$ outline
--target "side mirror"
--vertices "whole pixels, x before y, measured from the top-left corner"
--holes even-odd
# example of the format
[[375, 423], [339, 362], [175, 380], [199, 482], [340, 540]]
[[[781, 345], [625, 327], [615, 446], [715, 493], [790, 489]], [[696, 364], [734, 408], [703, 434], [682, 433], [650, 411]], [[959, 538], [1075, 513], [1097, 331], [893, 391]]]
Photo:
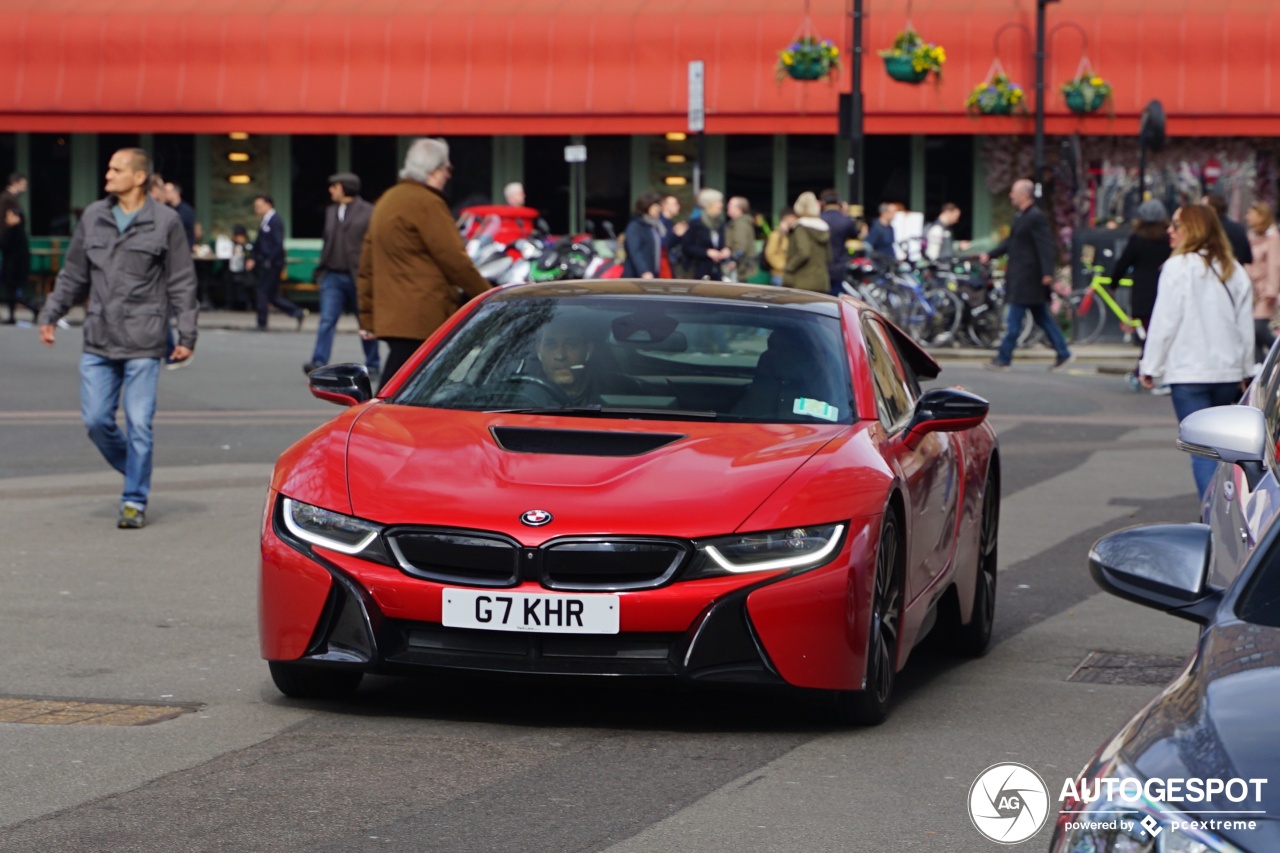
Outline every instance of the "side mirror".
[[1203, 624], [1211, 620], [1222, 598], [1222, 592], [1208, 587], [1206, 581], [1211, 558], [1211, 532], [1206, 524], [1147, 525], [1125, 529], [1104, 537], [1094, 544], [1089, 555], [1089, 570], [1096, 583], [1104, 590], [1125, 599]]
[[545, 235], [550, 233], [550, 228], [545, 218], [539, 216], [534, 223], [538, 233]]
[[1234, 405], [1214, 407], [1196, 412], [1183, 419], [1179, 427], [1178, 448], [1194, 455], [1234, 464], [1241, 468], [1251, 491], [1255, 490], [1264, 473], [1263, 464], [1267, 439], [1265, 419], [1261, 411], [1253, 406]]
[[928, 391], [918, 401], [914, 415], [906, 433], [908, 446], [914, 446], [928, 434], [933, 432], [962, 431], [978, 426], [985, 420], [989, 410], [989, 402], [972, 393], [955, 388], [942, 388]]
[[308, 374], [310, 391], [317, 398], [348, 406], [359, 405], [373, 398], [372, 385], [366, 366], [355, 364], [337, 364], [317, 368]]
[[609, 240], [616, 240], [617, 236], [616, 231], [611, 221], [606, 220], [601, 224]]

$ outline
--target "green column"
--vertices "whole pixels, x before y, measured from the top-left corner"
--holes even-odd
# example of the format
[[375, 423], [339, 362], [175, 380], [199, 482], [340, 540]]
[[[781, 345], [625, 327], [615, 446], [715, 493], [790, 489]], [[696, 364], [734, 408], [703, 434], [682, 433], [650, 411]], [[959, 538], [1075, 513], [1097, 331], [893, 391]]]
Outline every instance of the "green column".
[[293, 226], [291, 206], [291, 150], [290, 137], [286, 135], [272, 135], [271, 140], [271, 174], [269, 182], [270, 194], [273, 198], [275, 208], [278, 214], [284, 221], [288, 230], [284, 237], [290, 238]]
[[212, 220], [214, 188], [212, 139], [209, 135], [201, 134], [193, 137], [193, 179], [195, 187], [194, 197], [194, 205], [197, 222], [201, 223], [205, 233], [206, 239], [212, 236]]
[[769, 219], [776, 225], [776, 217], [779, 211], [791, 204], [793, 200], [788, 197], [788, 153], [787, 136], [783, 134], [774, 134], [773, 139], [772, 161], [773, 165], [772, 176], [772, 210], [768, 212]]
[[926, 154], [925, 135], [911, 135], [910, 197], [910, 209], [914, 212], [924, 212], [926, 200], [925, 184], [926, 176]]
[[396, 170], [397, 176], [403, 165], [409, 148], [416, 136], [397, 136]]
[[651, 137], [647, 135], [632, 135], [630, 153], [630, 195], [628, 201], [633, 204], [640, 194], [652, 189], [650, 169], [651, 165]]
[[102, 187], [99, 179], [97, 162], [97, 134], [70, 134], [71, 180], [70, 184], [71, 192], [70, 205], [72, 209], [83, 208], [99, 198]]
[[973, 178], [972, 231], [975, 240], [991, 237], [993, 229], [993, 219], [992, 196], [987, 187], [987, 178], [985, 162], [982, 153], [985, 137], [976, 135], [973, 139]]
[[848, 179], [849, 140], [842, 136], [836, 136], [834, 146], [834, 157], [832, 187], [836, 188], [842, 199], [847, 195]]
[[707, 187], [717, 189], [728, 194], [728, 190], [726, 186], [726, 138], [722, 135], [708, 135], [705, 142], [706, 150], [706, 160], [703, 183]]
[[337, 150], [335, 168], [335, 172], [350, 172], [352, 168], [351, 141], [351, 136], [347, 134], [341, 134], [336, 137], [336, 148]]
[[[15, 138], [15, 170], [30, 178], [31, 170], [30, 145], [30, 137], [28, 133], [16, 133]], [[20, 202], [25, 220], [30, 224], [30, 191], [21, 195]]]
[[516, 135], [494, 136], [492, 148], [492, 166], [491, 197], [494, 203], [503, 203], [503, 190], [509, 182], [523, 182], [524, 174], [524, 151], [523, 136]]

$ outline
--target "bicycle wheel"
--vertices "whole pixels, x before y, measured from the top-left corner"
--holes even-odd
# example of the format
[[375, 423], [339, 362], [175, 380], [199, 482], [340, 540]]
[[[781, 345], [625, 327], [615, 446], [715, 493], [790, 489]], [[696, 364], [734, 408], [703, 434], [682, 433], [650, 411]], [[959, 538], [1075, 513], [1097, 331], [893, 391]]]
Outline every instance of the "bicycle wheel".
[[1078, 300], [1073, 293], [1073, 342], [1083, 344], [1093, 343], [1100, 338], [1106, 322], [1106, 307], [1103, 302], [1091, 289], [1080, 292]]
[[921, 326], [921, 343], [934, 345], [949, 344], [955, 340], [964, 311], [963, 301], [950, 290], [935, 288], [925, 292], [922, 298], [930, 310]]

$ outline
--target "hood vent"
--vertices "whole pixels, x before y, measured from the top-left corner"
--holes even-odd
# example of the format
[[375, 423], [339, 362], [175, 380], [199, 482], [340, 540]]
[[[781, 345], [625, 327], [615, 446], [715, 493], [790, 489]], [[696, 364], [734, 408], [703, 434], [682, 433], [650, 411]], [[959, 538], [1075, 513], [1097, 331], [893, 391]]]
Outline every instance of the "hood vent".
[[491, 427], [491, 432], [498, 446], [509, 452], [604, 457], [626, 457], [643, 455], [687, 436], [679, 434], [637, 433], [590, 430], [575, 430], [517, 427]]

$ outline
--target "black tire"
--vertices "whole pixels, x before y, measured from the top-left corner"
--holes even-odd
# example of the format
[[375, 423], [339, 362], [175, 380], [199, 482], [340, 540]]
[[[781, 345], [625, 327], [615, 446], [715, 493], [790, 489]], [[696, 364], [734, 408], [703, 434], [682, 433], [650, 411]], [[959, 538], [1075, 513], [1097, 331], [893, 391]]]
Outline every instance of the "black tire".
[[889, 509], [884, 516], [876, 563], [876, 576], [873, 592], [871, 625], [867, 646], [867, 685], [865, 690], [839, 692], [836, 696], [836, 715], [840, 722], [865, 726], [881, 724], [886, 718], [891, 703], [900, 638], [902, 610], [902, 584], [905, 557], [904, 538], [896, 509]]
[[281, 693], [292, 698], [303, 699], [336, 700], [350, 697], [361, 683], [364, 673], [359, 670], [306, 665], [269, 660], [268, 665], [273, 682]]
[[980, 657], [986, 654], [990, 644], [994, 620], [998, 577], [998, 547], [999, 511], [1000, 501], [999, 480], [993, 469], [988, 475], [984, 492], [978, 553], [977, 580], [975, 585], [972, 615], [969, 623], [955, 626], [953, 647], [957, 653], [967, 657]]

